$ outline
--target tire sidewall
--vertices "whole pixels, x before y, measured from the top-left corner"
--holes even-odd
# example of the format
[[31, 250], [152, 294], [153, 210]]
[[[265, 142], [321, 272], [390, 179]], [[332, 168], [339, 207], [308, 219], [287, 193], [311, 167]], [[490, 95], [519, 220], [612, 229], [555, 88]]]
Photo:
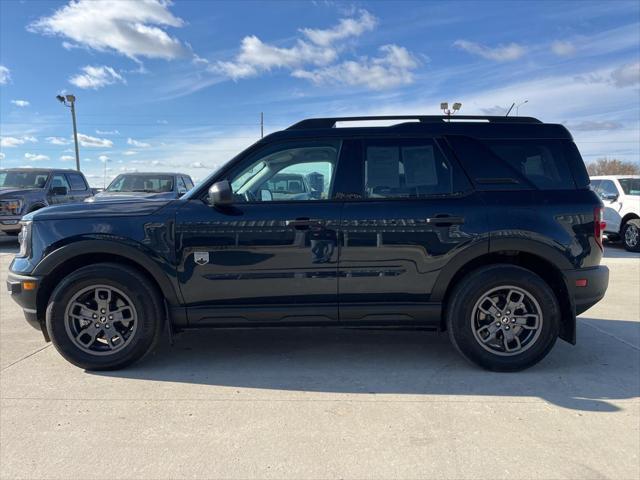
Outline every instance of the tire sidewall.
[[635, 246], [631, 246], [627, 244], [626, 235], [628, 229], [635, 227], [640, 232], [640, 220], [636, 219], [633, 219], [626, 222], [623, 228], [622, 235], [622, 241], [624, 246], [626, 250], [633, 252], [640, 252], [640, 239]]
[[[162, 313], [158, 308], [157, 296], [140, 275], [130, 269], [106, 265], [83, 268], [66, 277], [53, 292], [46, 311], [46, 326], [53, 344], [63, 357], [75, 365], [90, 370], [100, 370], [121, 368], [139, 359], [150, 349], [157, 339]], [[65, 313], [68, 304], [78, 291], [94, 285], [105, 285], [117, 288], [127, 295], [133, 303], [137, 313], [138, 326], [129, 343], [121, 349], [110, 355], [92, 355], [80, 349], [68, 335], [65, 325]]]
[[[551, 288], [536, 274], [523, 268], [511, 266], [498, 266], [482, 269], [471, 274], [454, 293], [448, 315], [448, 328], [454, 344], [467, 359], [487, 369], [501, 371], [515, 371], [527, 368], [544, 358], [554, 345], [558, 335], [561, 315], [558, 302]], [[503, 356], [491, 353], [481, 346], [475, 337], [472, 328], [472, 316], [474, 307], [479, 299], [492, 289], [507, 286], [517, 287], [532, 295], [540, 306], [543, 320], [540, 335], [530, 348], [519, 354], [508, 356]]]

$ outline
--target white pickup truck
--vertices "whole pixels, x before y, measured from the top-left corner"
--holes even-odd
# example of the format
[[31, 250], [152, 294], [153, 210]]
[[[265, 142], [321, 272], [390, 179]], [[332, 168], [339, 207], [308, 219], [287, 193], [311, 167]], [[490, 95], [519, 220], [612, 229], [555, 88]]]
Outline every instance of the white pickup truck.
[[610, 240], [621, 239], [626, 249], [635, 252], [640, 252], [640, 175], [631, 176], [617, 175], [609, 176], [591, 176], [591, 187], [601, 198], [605, 206], [604, 219], [606, 223], [605, 233]]

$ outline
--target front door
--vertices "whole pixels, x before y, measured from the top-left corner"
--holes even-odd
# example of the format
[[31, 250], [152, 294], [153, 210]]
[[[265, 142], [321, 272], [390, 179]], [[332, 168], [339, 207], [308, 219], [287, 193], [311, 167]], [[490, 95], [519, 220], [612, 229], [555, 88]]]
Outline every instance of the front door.
[[61, 173], [59, 174], [54, 174], [51, 179], [47, 199], [49, 205], [55, 205], [69, 202], [70, 190], [70, 186], [65, 175]]
[[[267, 323], [338, 322], [337, 294], [338, 246], [337, 230], [340, 222], [341, 202], [332, 200], [332, 186], [339, 149], [339, 141], [316, 141], [288, 143], [268, 146], [238, 163], [225, 176], [234, 191], [234, 205], [215, 209], [203, 199], [192, 199], [177, 213], [176, 238], [179, 265], [178, 274], [191, 325], [222, 325], [226, 323]], [[307, 189], [310, 175], [315, 179], [315, 188]]]
[[477, 240], [484, 230], [485, 219], [478, 196], [469, 192], [469, 185], [464, 174], [454, 162], [447, 158], [437, 142], [429, 138], [364, 140], [360, 143], [359, 156], [362, 167], [353, 170], [362, 174], [360, 197], [347, 201], [343, 209], [341, 227], [343, 239], [340, 260], [339, 285], [340, 319], [347, 323], [429, 323], [440, 319], [440, 302], [431, 298], [439, 273], [459, 250]]

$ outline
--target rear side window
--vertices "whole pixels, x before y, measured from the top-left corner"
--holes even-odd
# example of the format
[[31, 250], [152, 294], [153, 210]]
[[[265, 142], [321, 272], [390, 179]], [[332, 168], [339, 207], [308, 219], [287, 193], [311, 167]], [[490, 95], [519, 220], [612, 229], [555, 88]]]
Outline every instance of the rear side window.
[[67, 174], [67, 177], [69, 181], [72, 190], [78, 191], [82, 190], [83, 191], [87, 189], [87, 186], [82, 176], [78, 174]]
[[546, 140], [539, 140], [487, 140], [486, 143], [495, 155], [507, 163], [536, 187], [543, 190], [564, 189], [575, 189], [575, 183], [566, 158], [567, 151], [562, 141]]
[[418, 198], [436, 195], [445, 195], [455, 192], [453, 167], [432, 139], [389, 139], [364, 141], [364, 167], [365, 181], [364, 190], [366, 198]]

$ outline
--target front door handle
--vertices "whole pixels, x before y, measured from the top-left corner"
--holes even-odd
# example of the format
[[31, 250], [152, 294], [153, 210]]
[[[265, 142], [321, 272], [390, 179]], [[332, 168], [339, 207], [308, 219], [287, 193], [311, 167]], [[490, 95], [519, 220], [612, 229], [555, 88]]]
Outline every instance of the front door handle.
[[435, 217], [431, 217], [426, 219], [427, 223], [431, 224], [435, 224], [437, 226], [446, 226], [462, 224], [464, 223], [464, 217], [459, 216], [443, 215], [436, 215]]
[[319, 219], [301, 218], [295, 219], [286, 221], [286, 225], [293, 228], [301, 230], [305, 230], [311, 227], [320, 227], [324, 225], [324, 221]]

